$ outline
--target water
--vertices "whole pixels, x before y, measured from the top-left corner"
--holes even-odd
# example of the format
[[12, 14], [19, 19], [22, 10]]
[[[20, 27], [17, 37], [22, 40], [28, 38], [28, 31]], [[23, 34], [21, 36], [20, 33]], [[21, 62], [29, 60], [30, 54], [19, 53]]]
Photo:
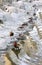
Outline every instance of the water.
[[[1, 51], [3, 55], [6, 50], [8, 54], [9, 58], [13, 64], [20, 65], [42, 65], [42, 17], [40, 18], [39, 14], [40, 10], [39, 10], [40, 8], [42, 13], [42, 4], [41, 6], [42, 2], [42, 1], [37, 1], [27, 2], [29, 1], [25, 2], [27, 1], [21, 1], [23, 0], [16, 2], [17, 1], [13, 1], [9, 0], [11, 1], [6, 0], [8, 1], [3, 2], [3, 6], [0, 5], [1, 9], [0, 7], [0, 21], [1, 19], [3, 23], [4, 24], [0, 23], [0, 51], [2, 48], [2, 52], [1, 50], [0, 53]], [[17, 39], [19, 36], [19, 34], [25, 34], [23, 35], [27, 38], [24, 40], [17, 40]], [[20, 49], [13, 47], [13, 42], [16, 41], [17, 41], [17, 44], [19, 48]], [[14, 36], [12, 37], [9, 36], [11, 31], [14, 33]], [[23, 29], [22, 26], [23, 23], [27, 23], [28, 25], [27, 26], [23, 26]], [[36, 14], [34, 17], [33, 14], [36, 13]], [[26, 34], [26, 30], [28, 33], [29, 34]], [[35, 6], [33, 8], [33, 5], [37, 5]], [[37, 17], [36, 19], [35, 21], [35, 17]], [[2, 62], [0, 63], [4, 63], [3, 62], [1, 59]], [[29, 12], [28, 14], [26, 13]], [[0, 64], [2, 65], [4, 64]], [[7, 47], [7, 50], [6, 49]]]

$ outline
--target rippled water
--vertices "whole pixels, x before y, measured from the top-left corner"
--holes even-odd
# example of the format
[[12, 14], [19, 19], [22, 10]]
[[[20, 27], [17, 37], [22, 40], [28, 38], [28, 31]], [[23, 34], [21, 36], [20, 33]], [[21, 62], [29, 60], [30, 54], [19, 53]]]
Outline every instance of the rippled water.
[[[28, 65], [29, 64], [29, 65], [42, 65], [42, 55], [41, 52], [37, 52], [42, 50], [38, 50], [38, 51], [36, 51], [37, 49], [34, 49], [34, 48], [32, 50], [30, 49], [31, 47], [30, 47], [26, 49], [27, 46], [25, 45], [25, 51], [24, 48], [21, 49], [20, 53], [18, 53], [18, 51], [15, 51], [16, 52], [18, 53], [18, 57], [15, 54], [14, 52], [11, 52], [9, 54], [11, 54], [9, 55], [11, 58], [14, 64], [15, 63], [16, 65], [23, 65], [23, 64]], [[34, 49], [34, 50], [33, 50]], [[14, 51], [14, 50], [13, 51]], [[36, 51], [36, 52], [35, 51]]]
[[[12, 63], [12, 64], [16, 65], [14, 64], [19, 65], [42, 65], [42, 2], [40, 1], [33, 1], [32, 3], [26, 2], [22, 1], [24, 2], [19, 1], [18, 3], [16, 2], [12, 2], [12, 4], [10, 0], [11, 6], [9, 3], [4, 4], [6, 3], [3, 2], [4, 6], [1, 7], [0, 12], [0, 18], [3, 22], [3, 24], [0, 23], [0, 50], [3, 50], [4, 48], [5, 52], [7, 47], [8, 49], [9, 49], [7, 53], [8, 53], [8, 56], [7, 56]], [[10, 43], [14, 40], [18, 40], [16, 38], [18, 37], [20, 33], [23, 33], [21, 34], [26, 33], [24, 34], [26, 38], [26, 39], [22, 41], [20, 39], [17, 44], [19, 44], [19, 49], [17, 48], [13, 48], [13, 43]], [[20, 27], [24, 22], [28, 22], [28, 26], [26, 27], [25, 25], [24, 29], [18, 29], [18, 27]], [[14, 33], [14, 37], [10, 38], [9, 34], [12, 30]], [[30, 22], [29, 24], [29, 18], [32, 17], [33, 17], [33, 22], [32, 23]], [[36, 16], [33, 16], [34, 11], [36, 14]], [[35, 8], [31, 7], [36, 4]], [[30, 34], [26, 34], [28, 31], [29, 33]], [[8, 4], [10, 5], [8, 6], [9, 5], [5, 5]], [[29, 14], [26, 13], [29, 12]], [[8, 45], [9, 47], [6, 46]], [[2, 61], [1, 63], [3, 63]]]

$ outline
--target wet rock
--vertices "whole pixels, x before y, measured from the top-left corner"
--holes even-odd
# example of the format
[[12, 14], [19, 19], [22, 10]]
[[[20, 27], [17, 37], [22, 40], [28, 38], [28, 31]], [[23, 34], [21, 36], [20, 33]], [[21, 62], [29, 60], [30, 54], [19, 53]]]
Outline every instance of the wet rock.
[[10, 32], [10, 36], [13, 36], [15, 34], [12, 32]]
[[0, 20], [0, 24], [3, 24], [3, 22], [4, 21]]

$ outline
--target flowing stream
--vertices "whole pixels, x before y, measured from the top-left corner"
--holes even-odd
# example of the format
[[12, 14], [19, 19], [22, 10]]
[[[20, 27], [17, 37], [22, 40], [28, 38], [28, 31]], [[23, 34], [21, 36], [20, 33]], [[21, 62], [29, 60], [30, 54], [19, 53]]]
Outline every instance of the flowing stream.
[[[5, 1], [7, 0], [1, 0], [3, 1], [0, 0], [0, 4], [1, 2], [0, 7], [0, 64], [3, 65], [3, 63], [5, 63], [3, 58], [4, 54], [6, 54], [8, 59], [9, 59], [12, 64], [11, 63], [11, 65], [15, 64], [13, 65], [42, 65], [42, 1], [40, 0], [18, 0], [20, 1], [16, 0], [9, 0]], [[18, 46], [18, 48], [15, 48], [13, 45], [14, 41], [16, 41]], [[11, 37], [9, 36], [11, 31], [12, 32], [14, 33], [14, 36]], [[21, 35], [23, 35], [22, 39], [21, 36]], [[2, 54], [2, 58], [1, 56]]]

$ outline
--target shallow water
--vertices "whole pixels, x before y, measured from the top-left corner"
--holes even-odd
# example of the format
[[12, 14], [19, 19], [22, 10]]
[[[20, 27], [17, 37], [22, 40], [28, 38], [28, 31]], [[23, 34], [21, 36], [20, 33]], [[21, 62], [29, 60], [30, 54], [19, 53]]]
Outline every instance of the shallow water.
[[[16, 65], [14, 64], [19, 65], [42, 65], [42, 5], [41, 6], [42, 2], [40, 1], [34, 1], [30, 3], [31, 2], [21, 1], [23, 0], [16, 2], [12, 1], [14, 2], [9, 1], [11, 2], [5, 2], [7, 3], [3, 2], [3, 6], [0, 5], [1, 9], [0, 7], [0, 18], [3, 22], [3, 24], [1, 23], [0, 22], [0, 52], [2, 52], [3, 55], [3, 52], [6, 51], [8, 52], [4, 54], [7, 54], [5, 55], [9, 54], [8, 55], [7, 57], [10, 61], [12, 64], [13, 65], [13, 64]], [[17, 44], [19, 44], [19, 49], [14, 47], [13, 46], [13, 42], [14, 40], [17, 41], [17, 39], [19, 36], [19, 34], [24, 34], [24, 36], [27, 38], [24, 40], [18, 40]], [[24, 28], [23, 29], [19, 28], [19, 26], [20, 28], [22, 24], [27, 22], [28, 26], [24, 26]], [[11, 31], [15, 34], [13, 35], [15, 36], [11, 37], [9, 35]], [[33, 19], [33, 23], [32, 21], [31, 23], [32, 19], [30, 20], [28, 20], [32, 17]], [[36, 13], [36, 16], [33, 16], [33, 13]], [[36, 3], [36, 5], [34, 8], [31, 6], [35, 5]], [[26, 34], [27, 32], [30, 34]], [[4, 51], [1, 51], [1, 50], [5, 50]], [[34, 18], [38, 17], [37, 18], [37, 19]], [[0, 62], [3, 63], [3, 62], [4, 61]], [[39, 13], [40, 11], [41, 13]], [[2, 63], [1, 65], [3, 65]], [[27, 13], [28, 12], [30, 13]], [[7, 50], [6, 49], [7, 47]]]

